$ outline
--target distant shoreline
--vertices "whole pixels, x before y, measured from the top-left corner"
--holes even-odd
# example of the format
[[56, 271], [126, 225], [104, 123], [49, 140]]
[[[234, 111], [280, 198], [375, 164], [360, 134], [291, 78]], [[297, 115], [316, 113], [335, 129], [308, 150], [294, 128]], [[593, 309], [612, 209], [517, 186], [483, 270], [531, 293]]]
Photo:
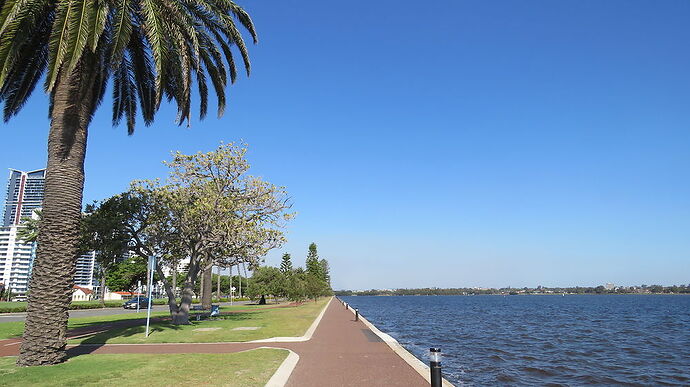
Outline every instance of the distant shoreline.
[[645, 295], [662, 294], [667, 295], [690, 294], [690, 285], [674, 285], [670, 286], [654, 285], [624, 286], [615, 286], [613, 283], [594, 287], [556, 287], [518, 288], [428, 288], [394, 289], [346, 290], [338, 290], [334, 292], [336, 296], [411, 296], [415, 295], [426, 296], [459, 295], [467, 296], [474, 295], [568, 295], [579, 295], [584, 294], [597, 295], [616, 294], [614, 295], [634, 294]]
[[432, 297], [440, 296], [438, 297], [449, 296], [485, 296], [560, 296], [567, 295], [565, 296], [582, 295], [595, 296], [618, 295], [629, 295], [652, 296], [656, 295], [671, 296], [690, 296], [690, 293], [600, 293], [566, 293], [562, 294], [550, 293], [530, 293], [508, 294], [493, 293], [491, 294], [336, 294], [336, 296], [364, 296], [387, 297]]

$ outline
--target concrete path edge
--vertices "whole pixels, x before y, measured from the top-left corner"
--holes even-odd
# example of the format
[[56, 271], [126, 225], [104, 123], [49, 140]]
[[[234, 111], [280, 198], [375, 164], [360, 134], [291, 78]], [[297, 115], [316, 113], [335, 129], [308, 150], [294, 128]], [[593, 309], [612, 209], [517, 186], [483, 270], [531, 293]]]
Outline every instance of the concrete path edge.
[[303, 336], [295, 337], [275, 337], [250, 341], [247, 343], [264, 343], [287, 342], [302, 342], [310, 340], [312, 337], [322, 318], [333, 299], [332, 296], [322, 309], [320, 313], [311, 325], [307, 330]]
[[284, 387], [297, 364], [299, 360], [299, 355], [291, 350], [285, 348], [271, 347], [259, 347], [262, 348], [279, 349], [283, 349], [289, 352], [288, 356], [286, 358], [281, 364], [274, 374], [269, 380], [265, 386], [266, 387]]
[[[391, 336], [383, 332], [365, 318], [360, 313], [359, 318], [367, 327], [383, 341], [399, 356], [424, 378], [429, 383], [431, 383], [430, 371], [430, 367], [424, 363], [411, 353], [404, 348], [398, 341]], [[445, 387], [453, 387], [455, 386], [443, 377], [442, 385]], [[348, 309], [355, 315], [355, 310], [348, 304]]]

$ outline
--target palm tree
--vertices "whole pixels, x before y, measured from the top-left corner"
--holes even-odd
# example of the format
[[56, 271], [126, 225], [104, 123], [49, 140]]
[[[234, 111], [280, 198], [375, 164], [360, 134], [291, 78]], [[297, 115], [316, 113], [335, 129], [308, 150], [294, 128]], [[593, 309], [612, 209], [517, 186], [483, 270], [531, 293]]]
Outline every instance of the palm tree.
[[133, 134], [138, 107], [145, 124], [151, 124], [164, 96], [177, 105], [179, 125], [190, 120], [193, 81], [198, 88], [200, 119], [206, 116], [209, 80], [217, 96], [219, 117], [224, 112], [226, 80], [234, 81], [237, 73], [230, 46], [237, 46], [248, 75], [250, 68], [248, 53], [238, 25], [247, 30], [256, 44], [256, 32], [248, 13], [229, 0], [0, 0], [0, 99], [4, 104], [3, 114], [6, 121], [19, 112], [41, 78], [50, 101], [48, 112], [51, 120], [48, 142], [48, 158], [41, 230], [38, 237], [38, 250], [32, 273], [28, 311], [18, 364], [27, 366], [58, 363], [66, 360], [65, 337], [77, 247], [84, 177], [84, 162], [88, 129], [92, 116], [102, 100], [108, 81], [113, 80], [113, 125], [125, 118], [129, 134]]

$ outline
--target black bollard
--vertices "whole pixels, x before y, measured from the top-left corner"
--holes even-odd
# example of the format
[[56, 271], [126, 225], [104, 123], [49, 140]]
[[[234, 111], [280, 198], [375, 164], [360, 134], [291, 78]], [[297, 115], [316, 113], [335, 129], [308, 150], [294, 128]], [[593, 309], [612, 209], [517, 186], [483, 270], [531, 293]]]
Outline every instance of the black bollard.
[[344, 303], [345, 308], [347, 311], [348, 307], [347, 303]]
[[355, 308], [355, 321], [358, 321], [359, 319], [359, 313], [357, 308]]
[[442, 385], [441, 357], [441, 349], [432, 347], [429, 354], [430, 356], [430, 365], [431, 387], [441, 387]]

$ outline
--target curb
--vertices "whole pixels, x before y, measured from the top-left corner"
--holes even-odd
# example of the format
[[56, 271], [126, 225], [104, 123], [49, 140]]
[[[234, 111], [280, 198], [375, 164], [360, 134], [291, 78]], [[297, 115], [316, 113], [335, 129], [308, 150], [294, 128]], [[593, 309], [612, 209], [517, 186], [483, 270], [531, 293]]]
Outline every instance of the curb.
[[331, 297], [324, 307], [322, 309], [320, 313], [308, 329], [303, 336], [295, 337], [275, 337], [264, 339], [255, 340], [246, 342], [247, 343], [272, 343], [281, 342], [285, 343], [294, 342], [302, 342], [307, 341], [311, 339], [315, 331], [327, 309], [334, 297]]
[[[108, 346], [129, 346], [133, 345], [140, 346], [178, 345], [196, 345], [200, 344], [207, 345], [247, 344], [250, 343], [279, 343], [302, 342], [310, 340], [314, 333], [327, 309], [334, 297], [332, 297], [323, 308], [320, 313], [305, 333], [305, 335], [297, 337], [275, 337], [250, 341], [234, 342], [213, 342], [191, 343], [109, 343], [98, 343], [90, 344], [86, 343], [76, 344], [67, 344], [67, 348], [78, 347], [87, 347], [91, 346], [95, 347]], [[17, 343], [7, 344], [8, 345], [13, 345]]]
[[[364, 318], [360, 312], [358, 319], [383, 341], [399, 356], [425, 379], [429, 383], [431, 384], [430, 367], [420, 360], [406, 349], [395, 339], [391, 336], [383, 332], [365, 318]], [[443, 377], [442, 384], [445, 387], [455, 387], [454, 385], [444, 378]], [[355, 314], [354, 310], [349, 303], [348, 306], [348, 310]]]
[[265, 387], [284, 387], [297, 364], [299, 360], [299, 355], [291, 350], [283, 348], [271, 347], [261, 347], [259, 348], [280, 349], [287, 350], [289, 354], [266, 384]]

